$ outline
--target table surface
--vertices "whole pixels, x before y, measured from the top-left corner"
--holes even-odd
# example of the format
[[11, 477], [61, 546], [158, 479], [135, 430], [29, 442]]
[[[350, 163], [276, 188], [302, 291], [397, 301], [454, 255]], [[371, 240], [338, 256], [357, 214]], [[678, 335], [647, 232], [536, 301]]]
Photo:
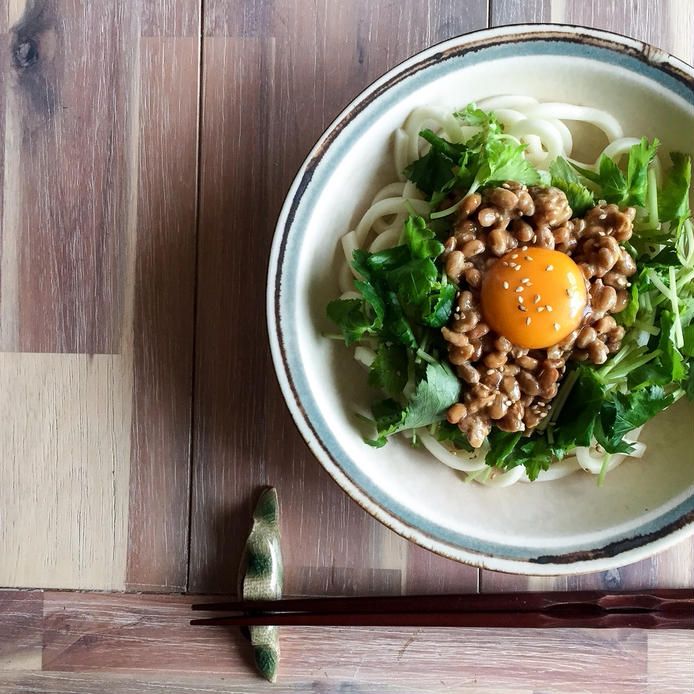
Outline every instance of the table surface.
[[[356, 594], [691, 586], [693, 570], [692, 541], [643, 562], [605, 573], [561, 578], [514, 577], [454, 563], [410, 544], [368, 516], [331, 481], [299, 438], [279, 392], [266, 344], [264, 313], [265, 270], [274, 221], [294, 173], [315, 139], [345, 104], [384, 71], [425, 46], [471, 30], [519, 22], [553, 21], [600, 27], [643, 39], [694, 63], [694, 19], [687, 0], [629, 2], [625, 0], [351, 0], [163, 0], [113, 1], [11, 0], [0, 8], [2, 47], [0, 98], [0, 422], [0, 585], [10, 589], [0, 593], [0, 692], [176, 691], [263, 692], [239, 635], [222, 629], [192, 629], [186, 624], [191, 597], [159, 593], [230, 593], [236, 588], [236, 569], [258, 488], [272, 483], [280, 494], [288, 594]], [[299, 628], [283, 630], [282, 691], [685, 692], [694, 678], [691, 633], [622, 631], [540, 631]]]

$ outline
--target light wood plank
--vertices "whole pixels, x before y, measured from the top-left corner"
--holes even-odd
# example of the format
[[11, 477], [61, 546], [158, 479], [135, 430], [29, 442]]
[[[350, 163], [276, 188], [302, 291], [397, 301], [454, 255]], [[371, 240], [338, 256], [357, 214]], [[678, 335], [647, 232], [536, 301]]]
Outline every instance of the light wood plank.
[[[278, 488], [282, 508], [283, 550], [287, 572], [286, 591], [293, 593], [400, 592], [418, 566], [408, 560], [409, 545], [366, 515], [335, 486], [306, 449], [287, 413], [265, 347], [264, 291], [267, 256], [276, 215], [297, 168], [324, 127], [357, 92], [399, 60], [433, 42], [486, 24], [486, 2], [470, 2], [462, 13], [458, 3], [447, 0], [420, 3], [413, 0], [393, 6], [367, 2], [344, 3], [333, 0], [315, 6], [296, 0], [247, 3], [238, 12], [234, 5], [214, 0], [205, 3], [197, 344], [191, 561], [191, 589], [199, 591], [234, 591], [235, 574], [257, 485], [271, 483]], [[454, 567], [452, 583], [474, 589], [478, 581], [474, 568]], [[431, 556], [425, 566], [431, 571], [448, 561]]]
[[556, 21], [551, 14], [552, 0], [490, 0], [490, 10], [491, 26], [501, 26], [509, 24], [522, 23], [532, 23]]

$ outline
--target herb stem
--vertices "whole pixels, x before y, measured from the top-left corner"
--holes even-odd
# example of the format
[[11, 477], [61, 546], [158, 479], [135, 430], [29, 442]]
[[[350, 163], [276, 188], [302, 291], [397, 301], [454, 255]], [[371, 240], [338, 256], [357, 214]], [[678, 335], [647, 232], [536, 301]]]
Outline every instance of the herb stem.
[[603, 459], [601, 468], [599, 473], [597, 482], [597, 486], [602, 486], [608, 468], [609, 462], [611, 457], [609, 453], [605, 452]]
[[649, 218], [649, 222], [653, 228], [658, 228], [660, 223], [658, 215], [657, 192], [657, 183], [655, 169], [655, 165], [649, 165], [647, 173], [647, 205]]

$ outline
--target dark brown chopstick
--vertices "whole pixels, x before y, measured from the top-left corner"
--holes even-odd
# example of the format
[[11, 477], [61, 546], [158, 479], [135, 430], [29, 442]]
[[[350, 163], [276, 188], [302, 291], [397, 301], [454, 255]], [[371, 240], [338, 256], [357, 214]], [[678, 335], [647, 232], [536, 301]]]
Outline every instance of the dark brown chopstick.
[[558, 627], [617, 628], [624, 627], [686, 629], [694, 629], [694, 589], [666, 589], [661, 590], [608, 593], [600, 591], [406, 596], [328, 598], [306, 598], [254, 601], [233, 601], [193, 605], [194, 610], [238, 612], [242, 614], [192, 620], [191, 625], [251, 626], [251, 625], [412, 626], [505, 627], [535, 628]]
[[600, 591], [457, 594], [446, 595], [346, 597], [324, 598], [292, 598], [288, 599], [247, 601], [241, 600], [192, 605], [192, 610], [219, 611], [299, 612], [360, 613], [433, 612], [469, 612], [536, 611], [567, 604], [573, 605], [578, 604], [595, 605], [604, 609], [659, 609], [679, 605], [694, 609], [694, 589], [662, 589], [657, 590], [610, 593]]
[[618, 628], [677, 629], [694, 629], [694, 614], [678, 610], [673, 612], [607, 612], [603, 614], [582, 616], [578, 615], [556, 616], [542, 612], [459, 612], [339, 613], [283, 613], [271, 615], [252, 615], [191, 620], [192, 625], [246, 626], [261, 625], [293, 626], [428, 627], [545, 628]]

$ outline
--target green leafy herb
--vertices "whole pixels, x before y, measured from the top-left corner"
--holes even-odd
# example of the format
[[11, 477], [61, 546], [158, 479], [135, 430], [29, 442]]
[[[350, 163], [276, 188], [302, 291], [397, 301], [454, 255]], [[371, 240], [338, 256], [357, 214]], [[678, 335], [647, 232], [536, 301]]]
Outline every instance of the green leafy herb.
[[557, 159], [551, 164], [549, 169], [551, 185], [561, 189], [566, 195], [574, 217], [583, 217], [589, 208], [590, 210], [595, 204], [592, 192], [584, 185], [580, 181], [579, 177], [569, 163], [561, 157], [557, 157]]
[[370, 368], [368, 376], [368, 384], [376, 388], [381, 388], [389, 395], [396, 398], [401, 396], [408, 377], [408, 357], [406, 349], [400, 345], [394, 344], [381, 343], [378, 347], [375, 358]]

